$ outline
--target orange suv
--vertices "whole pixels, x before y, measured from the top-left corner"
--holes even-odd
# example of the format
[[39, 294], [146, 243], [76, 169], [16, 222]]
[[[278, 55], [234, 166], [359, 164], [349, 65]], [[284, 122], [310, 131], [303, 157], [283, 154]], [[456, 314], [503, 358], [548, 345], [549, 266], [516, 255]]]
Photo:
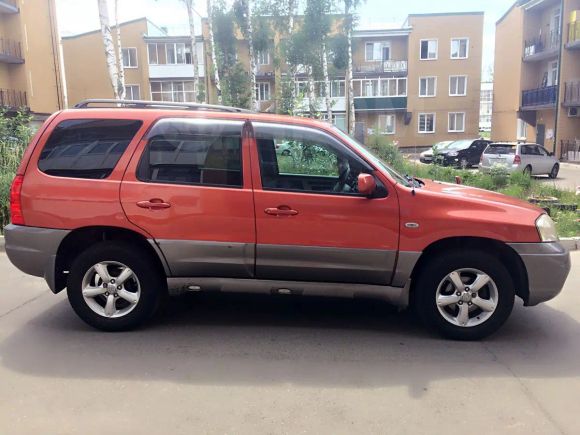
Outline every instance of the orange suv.
[[108, 331], [131, 329], [151, 317], [168, 288], [207, 291], [380, 298], [404, 308], [411, 304], [428, 327], [454, 339], [479, 339], [495, 331], [507, 320], [517, 295], [530, 307], [558, 295], [570, 270], [570, 255], [559, 243], [552, 220], [542, 209], [500, 194], [469, 187], [402, 176], [346, 134], [331, 125], [309, 119], [262, 114], [221, 106], [135, 101], [86, 100], [75, 108], [53, 114], [37, 133], [25, 153], [10, 191], [11, 223], [5, 229], [6, 252], [13, 263], [25, 273], [44, 277], [54, 294], [65, 288], [74, 311], [91, 326]]

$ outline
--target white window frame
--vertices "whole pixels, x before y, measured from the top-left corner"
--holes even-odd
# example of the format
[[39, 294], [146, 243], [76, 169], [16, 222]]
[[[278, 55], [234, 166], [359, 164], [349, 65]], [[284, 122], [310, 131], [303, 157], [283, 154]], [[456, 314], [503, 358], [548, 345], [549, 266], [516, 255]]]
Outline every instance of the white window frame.
[[[466, 96], [467, 94], [468, 80], [468, 76], [466, 75], [450, 75], [449, 78], [449, 96], [451, 97], [455, 97]], [[456, 89], [454, 90], [452, 88], [452, 78], [458, 79], [462, 77], [465, 79], [465, 84], [464, 93], [453, 93], [452, 91], [458, 91], [458, 86], [459, 80], [456, 80]]]
[[[330, 87], [331, 93], [330, 91], [331, 98], [345, 98], [346, 96], [346, 84], [345, 80], [334, 80], [330, 81]], [[344, 92], [341, 92], [341, 85], [342, 87], [342, 91]], [[338, 90], [338, 92], [334, 91]]]
[[[193, 80], [152, 80], [149, 85], [151, 98], [152, 100], [157, 101], [180, 102], [174, 99], [174, 94], [177, 92], [181, 93], [183, 102], [195, 102], [195, 96], [194, 91], [190, 91], [186, 90], [186, 83], [193, 83]], [[160, 83], [160, 91], [153, 91], [152, 87], [153, 83]], [[171, 86], [171, 90], [167, 91], [163, 91], [163, 83], [169, 83]], [[177, 84], [181, 83], [183, 90], [179, 90], [175, 89]], [[153, 94], [158, 94], [161, 98], [160, 100], [156, 100], [153, 98]], [[171, 95], [171, 99], [164, 99], [163, 96]], [[189, 95], [190, 99], [187, 98]]]
[[[138, 84], [125, 84], [125, 91], [126, 99], [131, 100], [138, 100], [142, 99], [141, 96], [140, 85]], [[127, 88], [132, 88], [136, 86], [138, 94], [138, 98], [133, 98], [133, 92], [131, 89], [131, 97], [127, 96]]]
[[[255, 91], [257, 95], [256, 101], [270, 101], [271, 99], [271, 93], [270, 82], [267, 82], [263, 81], [261, 82], [256, 82], [256, 89]], [[264, 90], [267, 86], [268, 99], [263, 98], [264, 96], [262, 90], [261, 86], [264, 86]]]
[[[126, 69], [134, 69], [138, 68], [139, 61], [138, 60], [138, 54], [137, 47], [122, 47], [121, 51], [121, 60], [123, 63], [123, 68]], [[130, 65], [128, 66], [124, 64], [124, 58], [123, 53], [124, 49], [129, 51], [133, 50], [135, 53], [135, 59], [136, 65]], [[129, 54], [128, 58], [130, 62], [131, 57]]]
[[[386, 135], [392, 135], [396, 134], [396, 115], [394, 114], [379, 114], [377, 118], [377, 122], [378, 126], [379, 134]], [[392, 118], [392, 125], [393, 129], [391, 132], [381, 129], [381, 123], [380, 121], [381, 117], [390, 118]], [[387, 126], [388, 122], [385, 121], [384, 125]]]
[[[449, 112], [448, 115], [448, 132], [451, 133], [461, 133], [465, 132], [466, 116], [466, 112]], [[457, 115], [462, 115], [463, 117], [463, 122], [462, 129], [457, 129]], [[451, 129], [451, 119], [452, 115], [454, 118], [455, 129]]]
[[[420, 39], [419, 54], [419, 60], [426, 61], [433, 61], [438, 59], [438, 39], [436, 38], [427, 38], [425, 39]], [[436, 44], [435, 55], [435, 57], [431, 58], [430, 57], [424, 58], [421, 57], [421, 53], [422, 43], [426, 41], [428, 42], [433, 40]], [[427, 56], [429, 56], [429, 48], [427, 51]]]
[[517, 121], [516, 130], [516, 134], [517, 140], [519, 140], [527, 138], [527, 123], [521, 119], [518, 118]]
[[[418, 134], [434, 134], [436, 131], [436, 113], [434, 112], [422, 112], [418, 114]], [[432, 115], [433, 119], [433, 130], [431, 131], [421, 131], [421, 116], [429, 116], [427, 115]]]
[[[256, 55], [256, 63], [259, 67], [260, 66], [270, 65], [270, 51], [271, 50], [268, 49], [264, 50], [257, 50]], [[266, 61], [265, 63], [262, 61]]]
[[[365, 62], [372, 62], [379, 61], [390, 60], [391, 56], [391, 45], [390, 41], [370, 41], [365, 43], [365, 51], [364, 49], [365, 57]], [[382, 59], [382, 51], [384, 47], [389, 47], [389, 59]], [[370, 60], [368, 57], [367, 46], [373, 45], [372, 52], [373, 56]], [[380, 47], [379, 54], [380, 54], [379, 58], [374, 57], [376, 53], [375, 50], [375, 45], [378, 45]]]
[[[433, 98], [437, 96], [437, 76], [426, 76], [422, 77], [419, 77], [419, 90], [418, 94], [420, 98]], [[426, 94], [424, 95], [421, 94], [421, 81], [423, 80], [427, 80], [429, 79], [434, 79], [434, 91], [433, 95]], [[426, 85], [426, 91], [428, 91], [428, 85]]]
[[[455, 37], [450, 39], [450, 59], [457, 60], [468, 59], [469, 57], [469, 44], [470, 40], [469, 37]], [[456, 57], [453, 56], [453, 45], [454, 41], [461, 41], [463, 40], [467, 41], [466, 42], [466, 53], [465, 57], [458, 56]], [[459, 48], [458, 54], [460, 54], [460, 45]]]

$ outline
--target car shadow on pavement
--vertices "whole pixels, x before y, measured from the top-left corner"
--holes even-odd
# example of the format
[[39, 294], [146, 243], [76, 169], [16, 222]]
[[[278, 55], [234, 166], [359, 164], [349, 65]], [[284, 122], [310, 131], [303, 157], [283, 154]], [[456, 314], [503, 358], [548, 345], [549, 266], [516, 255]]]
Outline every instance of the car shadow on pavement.
[[223, 294], [189, 294], [170, 299], [160, 314], [146, 328], [126, 333], [104, 333], [93, 330], [77, 319], [66, 301], [58, 302], [20, 326], [0, 344], [1, 363], [5, 368], [28, 375], [46, 377], [137, 380], [216, 385], [248, 385], [289, 384], [326, 387], [370, 387], [407, 386], [412, 396], [422, 396], [431, 383], [448, 379], [482, 377], [516, 377], [526, 378], [571, 377], [580, 375], [580, 324], [566, 314], [546, 305], [526, 309], [518, 302], [510, 319], [496, 335], [482, 342], [459, 342], [444, 340], [428, 332], [407, 312], [400, 312], [380, 301]]

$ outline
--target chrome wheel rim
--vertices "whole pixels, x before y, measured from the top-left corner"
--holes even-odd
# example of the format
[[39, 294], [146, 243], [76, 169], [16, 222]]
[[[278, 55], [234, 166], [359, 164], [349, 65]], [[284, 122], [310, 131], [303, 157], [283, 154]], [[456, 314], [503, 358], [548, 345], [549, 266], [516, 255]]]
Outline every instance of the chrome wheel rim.
[[479, 325], [487, 321], [496, 311], [498, 302], [498, 292], [496, 284], [489, 275], [477, 269], [471, 268], [461, 268], [453, 271], [444, 277], [437, 287], [435, 301], [439, 312], [446, 321], [456, 326], [468, 328]]
[[140, 300], [141, 290], [139, 281], [135, 273], [127, 266], [119, 262], [113, 261], [103, 261], [94, 265], [86, 272], [82, 281], [82, 294], [85, 302], [90, 309], [97, 314], [103, 317], [110, 318], [117, 318], [122, 317], [134, 310]]

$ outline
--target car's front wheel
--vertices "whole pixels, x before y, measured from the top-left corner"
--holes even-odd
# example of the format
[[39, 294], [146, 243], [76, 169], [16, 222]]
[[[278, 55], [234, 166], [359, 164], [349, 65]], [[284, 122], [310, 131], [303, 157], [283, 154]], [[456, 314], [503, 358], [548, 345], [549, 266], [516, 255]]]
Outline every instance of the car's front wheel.
[[124, 243], [110, 242], [101, 242], [89, 248], [79, 255], [71, 267], [67, 284], [67, 291], [69, 302], [79, 317], [88, 324], [98, 329], [109, 331], [118, 331], [131, 329], [140, 325], [153, 315], [166, 288], [166, 281], [149, 256], [135, 252], [135, 247]]
[[556, 179], [558, 175], [559, 170], [559, 166], [558, 164], [554, 164], [549, 175], [549, 178], [554, 179]]
[[483, 338], [495, 332], [508, 318], [513, 308], [515, 293], [513, 282], [506, 268], [500, 261], [484, 252], [471, 250], [460, 252], [452, 252], [439, 255], [428, 262], [421, 270], [414, 286], [416, 310], [424, 323], [446, 337], [461, 340], [475, 340]]

